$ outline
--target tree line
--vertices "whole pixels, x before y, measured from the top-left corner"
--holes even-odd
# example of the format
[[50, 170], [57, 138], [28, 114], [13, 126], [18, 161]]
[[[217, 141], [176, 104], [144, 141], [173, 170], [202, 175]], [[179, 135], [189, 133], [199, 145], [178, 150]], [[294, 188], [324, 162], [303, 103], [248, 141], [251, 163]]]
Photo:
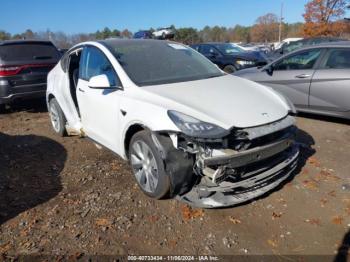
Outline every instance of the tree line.
[[[211, 27], [207, 26], [200, 30], [192, 27], [179, 28], [175, 29], [175, 33], [174, 40], [180, 42], [191, 44], [201, 42], [260, 42], [262, 43], [276, 41], [278, 40], [278, 23], [276, 27], [272, 26], [272, 28], [258, 25], [248, 26], [237, 25], [233, 27], [225, 27], [215, 26]], [[41, 32], [34, 32], [29, 29], [22, 33], [12, 35], [6, 31], [0, 30], [0, 40], [21, 39], [39, 39], [52, 40], [59, 48], [68, 48], [77, 43], [90, 40], [95, 40], [119, 37], [122, 38], [132, 38], [133, 34], [132, 32], [126, 29], [122, 31], [106, 27], [93, 33], [86, 33], [68, 34], [59, 31], [55, 32], [48, 30]], [[295, 37], [300, 36], [300, 30], [303, 24], [301, 23], [290, 24], [284, 23], [283, 26], [283, 37]], [[155, 31], [151, 28], [146, 30]]]
[[[171, 27], [175, 30], [174, 40], [180, 42], [187, 44], [192, 44], [200, 42], [242, 42], [247, 43], [251, 42], [260, 43], [278, 42], [280, 26], [281, 24], [281, 35], [282, 39], [290, 37], [305, 37], [330, 36], [350, 38], [350, 21], [344, 18], [347, 9], [350, 4], [350, 0], [310, 0], [305, 6], [304, 19], [304, 23], [289, 23], [281, 22], [281, 18], [271, 12], [257, 18], [254, 25], [250, 26], [235, 25], [234, 27], [211, 26], [206, 26], [200, 30], [192, 27], [176, 28], [172, 25]], [[47, 39], [52, 41], [60, 48], [68, 48], [77, 43], [85, 41], [112, 38], [116, 37], [125, 38], [132, 38], [133, 33], [127, 29], [122, 30], [106, 28], [92, 33], [87, 33], [67, 34], [63, 32], [53, 32], [49, 30], [42, 32], [34, 32], [29, 29], [22, 33], [12, 35], [6, 31], [0, 30], [0, 40], [17, 39]], [[149, 31], [155, 31], [151, 27]]]

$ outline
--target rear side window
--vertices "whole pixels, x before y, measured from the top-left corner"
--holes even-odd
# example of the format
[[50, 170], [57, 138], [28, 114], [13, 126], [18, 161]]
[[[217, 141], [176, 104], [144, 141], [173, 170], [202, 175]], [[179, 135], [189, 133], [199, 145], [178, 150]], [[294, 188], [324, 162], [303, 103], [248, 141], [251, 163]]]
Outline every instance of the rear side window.
[[34, 43], [26, 44], [20, 44], [12, 44], [0, 45], [0, 59], [5, 62], [29, 61], [34, 61], [39, 60], [37, 61], [48, 60], [57, 60], [61, 57], [56, 47], [51, 44]]
[[327, 55], [325, 60], [325, 64], [321, 67], [327, 69], [350, 69], [350, 49], [332, 49], [334, 50], [330, 50]]
[[275, 70], [301, 70], [312, 69], [314, 66], [320, 55], [321, 51], [321, 49], [313, 49], [315, 50], [310, 50], [294, 54], [286, 58], [279, 62], [274, 66]]

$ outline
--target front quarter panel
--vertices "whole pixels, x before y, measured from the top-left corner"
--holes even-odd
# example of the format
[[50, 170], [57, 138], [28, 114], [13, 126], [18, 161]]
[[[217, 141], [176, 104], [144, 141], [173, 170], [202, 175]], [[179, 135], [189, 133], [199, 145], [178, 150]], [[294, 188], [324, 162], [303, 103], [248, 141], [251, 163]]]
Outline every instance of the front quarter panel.
[[[159, 106], [137, 98], [130, 94], [125, 94], [125, 95], [121, 102], [120, 110], [122, 115], [120, 123], [123, 131], [121, 136], [119, 144], [124, 145], [125, 137], [128, 130], [131, 126], [136, 125], [140, 125], [149, 130], [154, 131], [169, 131], [178, 132], [180, 131], [174, 123], [172, 122], [168, 116], [166, 107]], [[119, 152], [116, 152], [125, 159], [127, 158], [124, 146], [121, 145]], [[125, 90], [126, 93], [132, 90]]]

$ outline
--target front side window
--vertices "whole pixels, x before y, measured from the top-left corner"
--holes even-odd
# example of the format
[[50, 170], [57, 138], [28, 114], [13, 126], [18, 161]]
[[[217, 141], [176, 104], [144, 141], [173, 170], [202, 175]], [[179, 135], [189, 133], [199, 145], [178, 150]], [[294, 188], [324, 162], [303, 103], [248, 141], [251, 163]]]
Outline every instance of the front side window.
[[119, 86], [120, 82], [114, 69], [112, 65], [108, 59], [101, 50], [95, 47], [89, 46], [84, 49], [82, 61], [80, 74], [80, 78], [85, 79], [83, 80], [89, 81], [92, 77], [104, 74], [107, 76], [111, 86]]
[[153, 40], [113, 40], [103, 42], [106, 47], [111, 51], [132, 81], [139, 86], [155, 85], [189, 81], [218, 77], [224, 75], [215, 65], [191, 48], [184, 45], [172, 42]]
[[310, 50], [302, 52], [295, 54], [283, 59], [274, 66], [275, 71], [276, 70], [301, 70], [312, 69], [314, 66], [321, 52], [321, 48], [316, 50]]
[[350, 49], [334, 49], [329, 51], [325, 60], [325, 63], [323, 67], [322, 65], [322, 68], [329, 69], [350, 69]]

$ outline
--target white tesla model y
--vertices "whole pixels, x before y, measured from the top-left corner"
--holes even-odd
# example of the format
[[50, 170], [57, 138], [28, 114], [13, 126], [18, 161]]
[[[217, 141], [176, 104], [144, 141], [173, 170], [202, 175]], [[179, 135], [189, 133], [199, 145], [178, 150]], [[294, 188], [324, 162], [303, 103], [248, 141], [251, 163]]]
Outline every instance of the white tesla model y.
[[176, 197], [192, 205], [209, 208], [235, 205], [259, 196], [277, 186], [291, 174], [296, 167], [299, 151], [295, 141], [295, 121], [292, 115], [294, 111], [293, 105], [286, 99], [269, 88], [224, 73], [202, 55], [187, 46], [173, 42], [154, 40], [112, 40], [95, 41], [78, 44], [69, 50], [48, 76], [47, 102], [53, 128], [59, 135], [79, 135], [88, 137], [97, 143], [109, 149], [130, 162], [136, 181], [144, 193], [153, 198]]

